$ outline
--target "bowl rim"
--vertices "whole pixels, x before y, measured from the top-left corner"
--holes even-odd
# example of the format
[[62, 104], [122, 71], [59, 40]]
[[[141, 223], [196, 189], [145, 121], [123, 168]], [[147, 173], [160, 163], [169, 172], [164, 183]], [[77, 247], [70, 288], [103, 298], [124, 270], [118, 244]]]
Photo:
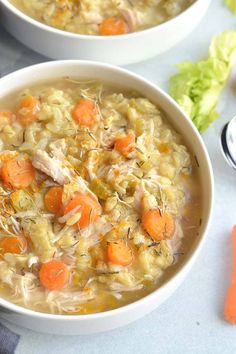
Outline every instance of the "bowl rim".
[[61, 35], [71, 39], [82, 39], [91, 41], [95, 40], [102, 41], [118, 41], [124, 39], [139, 37], [143, 35], [148, 35], [148, 33], [158, 30], [160, 28], [162, 29], [172, 24], [182, 17], [187, 15], [191, 11], [195, 11], [196, 7], [199, 6], [199, 3], [208, 2], [209, 4], [211, 0], [196, 0], [187, 8], [176, 16], [158, 25], [139, 31], [129, 33], [121, 35], [110, 36], [88, 35], [82, 34], [61, 30], [55, 27], [50, 26], [41, 22], [26, 14], [11, 3], [7, 0], [0, 0], [0, 4], [4, 5], [5, 7], [15, 15], [26, 22], [30, 23], [32, 25], [41, 29], [49, 32], [56, 35]]
[[[83, 66], [87, 68], [91, 67], [111, 70], [118, 74], [124, 75], [129, 78], [139, 81], [148, 86], [161, 97], [178, 112], [186, 123], [190, 125], [192, 132], [196, 137], [201, 148], [207, 167], [207, 173], [210, 184], [209, 193], [209, 207], [207, 211], [205, 226], [201, 231], [198, 241], [192, 251], [184, 262], [174, 275], [172, 276], [158, 288], [141, 298], [118, 308], [102, 312], [78, 315], [69, 315], [51, 314], [42, 312], [38, 312], [15, 304], [0, 297], [0, 309], [2, 305], [3, 310], [9, 310], [21, 315], [25, 315], [34, 318], [46, 319], [51, 321], [55, 320], [60, 321], [82, 321], [103, 319], [107, 319], [116, 315], [117, 314], [125, 313], [129, 310], [134, 310], [139, 307], [148, 303], [150, 299], [156, 297], [158, 293], [160, 293], [173, 284], [174, 285], [176, 279], [183, 275], [195, 260], [200, 251], [209, 230], [213, 213], [214, 195], [214, 182], [213, 171], [209, 155], [201, 136], [197, 129], [193, 123], [173, 98], [157, 85], [139, 75], [128, 70], [114, 65], [86, 60], [63, 60], [59, 61], [49, 61], [29, 66], [15, 71], [0, 78], [0, 86], [4, 85], [4, 83], [19, 75], [25, 75], [32, 71], [34, 72], [42, 70], [46, 67], [52, 69], [56, 67]], [[23, 86], [21, 85], [16, 85], [16, 89]]]

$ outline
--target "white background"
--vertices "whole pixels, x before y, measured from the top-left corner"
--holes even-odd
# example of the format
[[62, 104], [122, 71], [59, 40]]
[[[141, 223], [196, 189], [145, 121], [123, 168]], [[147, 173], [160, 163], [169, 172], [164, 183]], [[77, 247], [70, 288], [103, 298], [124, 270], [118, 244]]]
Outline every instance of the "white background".
[[[126, 327], [106, 333], [89, 336], [68, 337], [44, 335], [10, 325], [9, 326], [22, 336], [15, 354], [80, 353], [112, 354], [141, 353], [202, 353], [236, 353], [236, 328], [223, 321], [222, 314], [225, 294], [229, 282], [231, 263], [230, 233], [232, 226], [236, 221], [236, 173], [228, 167], [221, 154], [219, 143], [219, 137], [222, 127], [236, 112], [236, 75], [232, 74], [227, 87], [221, 97], [219, 104], [220, 117], [208, 130], [203, 136], [208, 149], [214, 170], [216, 199], [213, 220], [206, 242], [200, 255], [192, 270], [183, 284], [168, 301], [155, 311], [144, 318]], [[208, 12], [199, 27], [192, 34], [175, 48], [158, 57], [142, 63], [128, 66], [128, 69], [140, 74], [167, 90], [168, 86], [168, 79], [175, 71], [175, 64], [184, 60], [198, 60], [206, 56], [212, 36], [227, 29], [235, 29], [236, 19], [223, 5], [223, 0], [213, 0]], [[48, 60], [31, 51], [19, 43], [4, 31], [0, 25], [0, 73], [3, 75], [22, 67]]]

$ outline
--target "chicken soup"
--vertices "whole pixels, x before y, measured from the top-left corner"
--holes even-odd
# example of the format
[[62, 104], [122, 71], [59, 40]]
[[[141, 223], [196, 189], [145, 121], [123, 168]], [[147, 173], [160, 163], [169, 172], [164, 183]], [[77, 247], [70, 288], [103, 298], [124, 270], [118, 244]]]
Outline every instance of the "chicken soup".
[[179, 14], [192, 4], [195, 0], [95, 0], [37, 0], [10, 0], [13, 4], [26, 14], [39, 21], [53, 27], [70, 32], [89, 35], [103, 35], [107, 36], [124, 34], [138, 31], [155, 26], [171, 19]]
[[93, 80], [82, 81], [71, 78], [63, 78], [56, 81], [24, 89], [0, 100], [0, 280], [0, 296], [18, 305], [37, 311], [55, 314], [81, 314], [94, 313], [113, 309], [137, 300], [157, 288], [174, 273], [184, 260], [198, 234], [201, 217], [201, 202], [197, 160], [186, 147], [182, 138], [169, 124], [165, 114], [147, 98], [136, 92], [130, 92]]

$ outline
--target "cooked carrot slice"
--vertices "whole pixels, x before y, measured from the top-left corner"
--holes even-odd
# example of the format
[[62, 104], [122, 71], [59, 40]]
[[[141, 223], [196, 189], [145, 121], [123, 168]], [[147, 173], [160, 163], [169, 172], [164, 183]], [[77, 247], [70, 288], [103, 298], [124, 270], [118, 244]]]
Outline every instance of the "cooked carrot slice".
[[18, 120], [23, 126], [27, 126], [28, 125], [37, 119], [37, 115], [40, 109], [40, 103], [38, 99], [34, 97], [29, 95], [30, 96], [23, 96], [18, 104], [16, 116]]
[[133, 259], [133, 254], [131, 249], [124, 241], [120, 240], [116, 241], [115, 241], [108, 244], [107, 249], [107, 254], [108, 260], [112, 263], [125, 266], [131, 264]]
[[80, 125], [86, 127], [90, 127], [97, 123], [97, 117], [98, 113], [97, 108], [94, 102], [88, 99], [81, 99], [74, 108], [72, 112], [72, 116], [75, 121]]
[[8, 187], [13, 188], [26, 188], [31, 184], [35, 177], [35, 170], [30, 161], [24, 160], [14, 159], [14, 158], [8, 160], [4, 162], [2, 169], [2, 178], [4, 182]]
[[77, 207], [78, 207], [78, 212], [82, 214], [81, 215], [80, 219], [77, 224], [78, 227], [83, 228], [96, 221], [101, 214], [102, 210], [101, 206], [98, 201], [88, 195], [78, 194], [69, 202], [64, 211], [64, 215], [65, 215]]
[[135, 136], [133, 133], [129, 133], [129, 134], [117, 138], [114, 145], [114, 148], [118, 151], [125, 156], [127, 156], [134, 150], [135, 146]]
[[152, 209], [145, 212], [144, 213], [142, 217], [142, 224], [144, 229], [155, 241], [159, 241], [164, 239], [169, 238], [174, 234], [175, 228], [175, 223], [173, 218], [170, 214], [166, 212], [162, 213], [158, 210], [154, 209]]
[[111, 17], [107, 18], [100, 24], [99, 29], [99, 34], [104, 36], [108, 36], [125, 34], [129, 32], [129, 30], [128, 26], [126, 22], [123, 18], [114, 16], [115, 17]]
[[232, 233], [232, 242], [233, 258], [233, 262], [231, 278], [231, 282], [227, 292], [224, 308], [224, 319], [232, 324], [236, 324], [236, 224], [233, 228]]
[[62, 211], [62, 198], [63, 188], [59, 186], [58, 187], [54, 186], [56, 187], [51, 187], [46, 193], [44, 198], [44, 202], [46, 207], [49, 212], [56, 214], [60, 214]]
[[19, 254], [23, 253], [26, 249], [27, 245], [25, 238], [21, 236], [18, 237], [14, 236], [8, 236], [10, 237], [6, 237], [0, 238], [0, 254], [3, 253], [3, 254], [8, 253]]
[[50, 261], [42, 264], [42, 265], [39, 272], [39, 277], [40, 281], [43, 286], [44, 287], [50, 290], [57, 290], [61, 289], [67, 285], [69, 281], [69, 270], [66, 264], [59, 260], [52, 260]]

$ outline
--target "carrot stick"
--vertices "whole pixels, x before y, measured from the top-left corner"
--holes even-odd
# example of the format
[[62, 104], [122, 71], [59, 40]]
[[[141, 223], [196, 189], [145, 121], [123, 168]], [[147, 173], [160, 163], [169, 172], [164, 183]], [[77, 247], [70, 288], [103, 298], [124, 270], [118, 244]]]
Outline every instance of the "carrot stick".
[[225, 301], [224, 310], [224, 319], [232, 324], [236, 324], [236, 225], [234, 225], [232, 232], [232, 239], [233, 259], [233, 264], [231, 278], [231, 283], [228, 289], [228, 290]]

